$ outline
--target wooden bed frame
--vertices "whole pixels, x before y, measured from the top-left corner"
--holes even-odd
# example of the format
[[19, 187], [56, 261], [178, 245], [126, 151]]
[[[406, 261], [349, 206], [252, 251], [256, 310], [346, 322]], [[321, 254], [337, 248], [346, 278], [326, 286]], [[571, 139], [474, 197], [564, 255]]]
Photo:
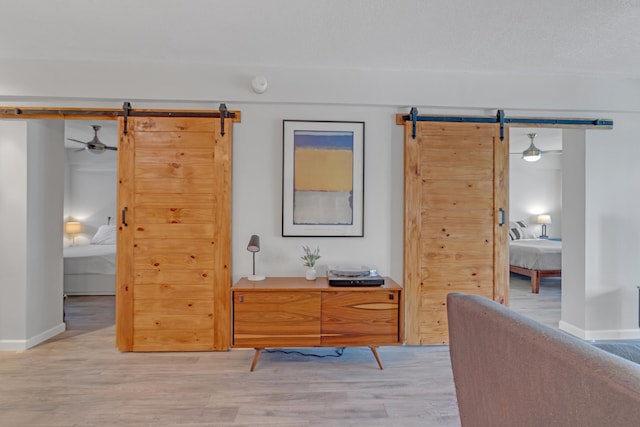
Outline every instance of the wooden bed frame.
[[540, 279], [544, 277], [561, 277], [561, 270], [531, 270], [526, 268], [510, 265], [510, 271], [519, 274], [524, 275], [531, 278], [532, 293], [539, 294], [540, 283]]

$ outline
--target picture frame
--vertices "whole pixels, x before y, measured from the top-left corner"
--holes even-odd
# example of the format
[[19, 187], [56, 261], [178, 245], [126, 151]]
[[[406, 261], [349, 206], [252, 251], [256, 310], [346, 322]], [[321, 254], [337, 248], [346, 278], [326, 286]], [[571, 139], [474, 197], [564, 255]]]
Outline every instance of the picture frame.
[[282, 200], [282, 237], [364, 237], [364, 146], [365, 124], [359, 121], [323, 121], [283, 120], [283, 177]]

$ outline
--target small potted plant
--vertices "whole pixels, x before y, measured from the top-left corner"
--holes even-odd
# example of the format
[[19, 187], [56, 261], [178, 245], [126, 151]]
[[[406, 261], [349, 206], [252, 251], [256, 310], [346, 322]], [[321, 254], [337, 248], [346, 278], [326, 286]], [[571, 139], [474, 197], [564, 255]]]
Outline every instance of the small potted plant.
[[319, 254], [320, 251], [318, 246], [313, 252], [308, 246], [302, 246], [305, 255], [300, 258], [304, 261], [304, 266], [308, 267], [306, 274], [306, 280], [316, 280], [317, 273], [314, 267], [317, 260], [321, 258]]

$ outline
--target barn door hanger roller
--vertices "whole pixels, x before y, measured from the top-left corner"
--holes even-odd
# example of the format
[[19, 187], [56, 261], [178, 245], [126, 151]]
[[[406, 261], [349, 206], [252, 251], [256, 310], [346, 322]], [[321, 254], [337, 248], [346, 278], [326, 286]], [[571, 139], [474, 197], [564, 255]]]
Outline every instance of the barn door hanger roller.
[[416, 139], [416, 126], [418, 121], [441, 122], [458, 122], [481, 123], [500, 123], [500, 140], [504, 140], [504, 128], [505, 124], [522, 124], [536, 126], [563, 127], [609, 128], [613, 128], [613, 120], [607, 119], [567, 119], [539, 118], [519, 117], [507, 118], [503, 110], [497, 110], [496, 116], [490, 117], [458, 116], [420, 116], [416, 107], [411, 107], [409, 115], [402, 115], [402, 121], [412, 121], [412, 138]]

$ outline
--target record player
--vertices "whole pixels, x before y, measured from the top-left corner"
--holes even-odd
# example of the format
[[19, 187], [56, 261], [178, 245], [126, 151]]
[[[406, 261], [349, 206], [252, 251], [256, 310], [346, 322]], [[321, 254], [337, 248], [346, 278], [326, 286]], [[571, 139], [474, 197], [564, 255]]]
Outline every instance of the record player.
[[384, 278], [378, 274], [376, 270], [367, 266], [329, 266], [327, 270], [328, 284], [331, 286], [380, 286], [384, 285]]

